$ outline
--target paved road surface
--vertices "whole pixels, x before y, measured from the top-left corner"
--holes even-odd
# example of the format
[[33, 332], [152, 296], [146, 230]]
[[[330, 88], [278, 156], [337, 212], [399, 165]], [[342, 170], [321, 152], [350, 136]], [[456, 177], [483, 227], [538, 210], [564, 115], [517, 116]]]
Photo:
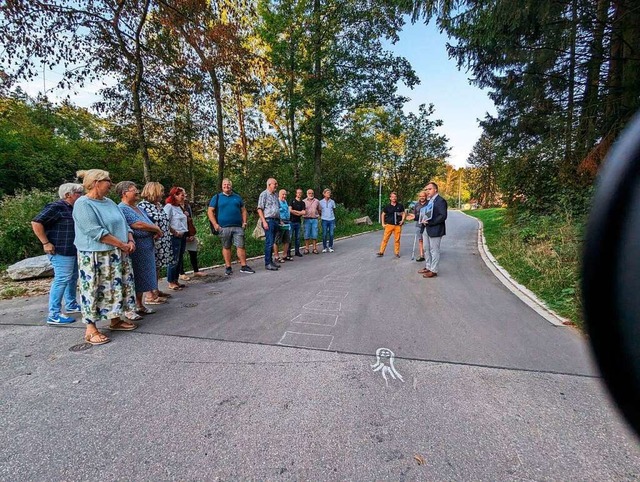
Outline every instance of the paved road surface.
[[[115, 333], [111, 344], [75, 353], [68, 349], [82, 340], [82, 326], [51, 328], [39, 323], [46, 311], [45, 297], [0, 303], [1, 393], [0, 480], [134, 480], [291, 479], [526, 480], [640, 480], [640, 449], [607, 398], [583, 338], [575, 329], [550, 325], [503, 287], [484, 265], [476, 249], [477, 222], [452, 211], [445, 240], [439, 278], [426, 280], [416, 273], [421, 265], [410, 260], [413, 231], [405, 227], [401, 257], [375, 258], [381, 232], [338, 241], [335, 253], [300, 258], [275, 273], [262, 270], [262, 259], [252, 262], [258, 274], [222, 277], [219, 269], [176, 295], [132, 333]], [[395, 352], [396, 380], [387, 367], [374, 372], [376, 349], [383, 347]]]

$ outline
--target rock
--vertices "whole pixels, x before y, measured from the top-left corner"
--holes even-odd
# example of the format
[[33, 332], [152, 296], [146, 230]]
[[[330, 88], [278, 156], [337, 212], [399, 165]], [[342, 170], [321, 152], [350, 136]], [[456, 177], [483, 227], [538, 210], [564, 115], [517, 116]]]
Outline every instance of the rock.
[[370, 226], [373, 225], [373, 224], [369, 216], [367, 216], [353, 220], [356, 225], [365, 225], [365, 224]]
[[20, 261], [8, 267], [7, 272], [8, 276], [13, 280], [23, 280], [35, 278], [53, 277], [54, 273], [53, 268], [49, 260], [47, 255], [43, 255], [35, 257], [29, 258]]

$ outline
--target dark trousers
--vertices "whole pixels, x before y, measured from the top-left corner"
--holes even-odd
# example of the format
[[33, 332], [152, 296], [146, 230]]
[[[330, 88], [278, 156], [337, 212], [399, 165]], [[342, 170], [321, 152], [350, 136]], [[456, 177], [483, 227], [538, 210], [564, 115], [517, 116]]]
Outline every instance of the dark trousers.
[[[197, 251], [195, 251], [187, 250], [194, 273], [200, 272], [199, 271], [198, 260], [198, 256]], [[184, 275], [185, 273], [184, 264], [179, 274]]]
[[292, 222], [290, 223], [292, 231], [291, 234], [292, 238], [292, 244], [294, 244], [295, 248], [295, 254], [300, 254], [300, 239], [301, 223], [299, 222]]
[[272, 254], [275, 237], [279, 229], [279, 220], [270, 218], [266, 219], [269, 228], [265, 232], [265, 266], [266, 266], [272, 263]]
[[186, 245], [186, 235], [181, 236], [183, 237], [172, 236], [171, 240], [172, 242], [172, 249], [174, 257], [174, 264], [168, 266], [167, 273], [167, 281], [171, 283], [177, 283], [179, 275], [183, 270], [183, 256], [185, 251]]

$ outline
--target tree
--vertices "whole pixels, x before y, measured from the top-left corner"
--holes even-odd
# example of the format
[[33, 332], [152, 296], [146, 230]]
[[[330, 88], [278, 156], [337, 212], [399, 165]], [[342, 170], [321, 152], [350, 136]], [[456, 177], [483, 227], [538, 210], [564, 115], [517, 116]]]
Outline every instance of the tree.
[[469, 171], [469, 184], [472, 198], [473, 196], [482, 207], [489, 207], [501, 204], [500, 200], [499, 185], [500, 163], [496, 147], [490, 137], [485, 134], [483, 134], [474, 146], [467, 161], [472, 167]]

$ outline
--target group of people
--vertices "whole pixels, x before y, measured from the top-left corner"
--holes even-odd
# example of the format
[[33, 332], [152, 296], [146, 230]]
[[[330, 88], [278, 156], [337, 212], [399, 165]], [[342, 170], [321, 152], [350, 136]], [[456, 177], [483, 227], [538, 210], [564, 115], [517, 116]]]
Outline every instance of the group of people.
[[[146, 183], [141, 192], [133, 181], [122, 181], [115, 185], [115, 190], [121, 201], [118, 205], [107, 196], [113, 184], [108, 171], [92, 169], [76, 172], [83, 184], [67, 183], [59, 187], [59, 200], [48, 204], [32, 221], [32, 227], [55, 271], [50, 291], [47, 324], [62, 325], [76, 322], [71, 314], [80, 313], [86, 326], [85, 340], [92, 345], [108, 343], [110, 338], [96, 327], [99, 321], [108, 321], [110, 331], [129, 331], [138, 328], [135, 322], [156, 311], [146, 305], [163, 305], [172, 294], [159, 290], [158, 280], [161, 268], [167, 267], [168, 290], [179, 291], [185, 289], [183, 257], [191, 242], [190, 258], [196, 275], [203, 275], [198, 271], [196, 230], [185, 189], [173, 186], [165, 199], [164, 186], [156, 182]], [[313, 190], [307, 190], [307, 198], [302, 199], [302, 190], [297, 188], [295, 201], [288, 205], [285, 189], [276, 194], [277, 181], [270, 178], [258, 201], [258, 212], [265, 235], [265, 268], [270, 271], [279, 270], [282, 262], [294, 260], [289, 250], [293, 236], [294, 256], [302, 256], [300, 234], [304, 228], [305, 254], [317, 253], [318, 219], [323, 223], [323, 252], [333, 252], [333, 236], [335, 225], [335, 203], [331, 198], [331, 191], [326, 189], [322, 200], [315, 199]], [[231, 245], [236, 247], [241, 273], [256, 273], [247, 263], [244, 234], [247, 224], [247, 211], [242, 198], [233, 191], [231, 180], [223, 179], [221, 192], [212, 197], [207, 212], [213, 232], [220, 236], [226, 276], [233, 274]]]
[[[307, 197], [303, 199], [303, 190], [297, 187], [295, 198], [289, 206], [286, 199], [287, 191], [281, 188], [276, 195], [278, 184], [277, 179], [271, 178], [267, 180], [266, 188], [259, 196], [257, 210], [262, 228], [265, 236], [265, 246], [264, 255], [265, 269], [269, 271], [277, 271], [284, 262], [294, 260], [289, 249], [293, 241], [294, 256], [303, 256], [300, 250], [301, 246], [300, 233], [304, 232], [304, 254], [318, 254], [317, 244], [318, 232], [318, 220], [322, 222], [322, 253], [334, 253], [334, 233], [336, 221], [335, 215], [336, 203], [331, 197], [331, 190], [325, 189], [321, 200], [316, 199], [312, 189], [307, 189]], [[282, 256], [279, 256], [280, 250], [279, 246], [282, 246]]]
[[[165, 200], [164, 186], [156, 182], [148, 182], [140, 192], [135, 182], [123, 181], [115, 185], [115, 190], [121, 201], [117, 204], [107, 197], [113, 184], [107, 171], [96, 169], [76, 172], [83, 184], [67, 183], [59, 187], [60, 200], [48, 204], [32, 221], [32, 226], [54, 268], [54, 278], [50, 291], [47, 324], [60, 325], [76, 322], [69, 314], [80, 313], [86, 325], [85, 340], [94, 345], [110, 342], [109, 337], [97, 329], [97, 322], [108, 319], [110, 331], [130, 331], [138, 327], [134, 322], [155, 311], [145, 305], [161, 305], [172, 295], [159, 290], [158, 281], [161, 268], [166, 267], [169, 290], [179, 291], [185, 288], [179, 281], [186, 244], [194, 240], [195, 230], [186, 199], [186, 191], [180, 187], [173, 187]], [[78, 290], [80, 298], [79, 304], [76, 295]]]
[[[416, 261], [425, 263], [425, 267], [418, 271], [425, 278], [433, 278], [437, 276], [440, 258], [440, 247], [442, 236], [446, 235], [446, 223], [448, 206], [446, 200], [438, 194], [438, 185], [434, 182], [429, 182], [424, 190], [419, 193], [418, 201], [414, 206], [411, 216], [416, 222], [415, 226], [416, 230], [414, 240], [418, 239], [419, 255]], [[381, 213], [381, 223], [384, 229], [384, 233], [377, 256], [380, 257], [384, 256], [387, 245], [392, 235], [394, 236], [394, 252], [396, 258], [400, 258], [400, 239], [403, 225], [407, 219], [407, 213], [403, 204], [398, 202], [397, 193], [393, 192], [390, 195], [390, 203], [385, 206]]]

